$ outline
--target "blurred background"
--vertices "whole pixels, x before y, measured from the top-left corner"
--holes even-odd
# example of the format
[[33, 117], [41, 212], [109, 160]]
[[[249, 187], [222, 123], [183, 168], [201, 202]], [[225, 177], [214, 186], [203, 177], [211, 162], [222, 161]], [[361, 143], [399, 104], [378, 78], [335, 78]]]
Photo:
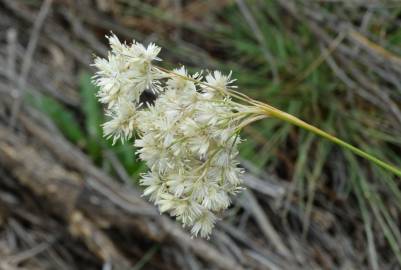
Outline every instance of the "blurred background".
[[93, 55], [105, 56], [108, 50], [105, 35], [112, 31], [122, 40], [137, 40], [144, 43], [155, 42], [162, 47], [163, 67], [172, 68], [184, 63], [192, 72], [201, 69], [232, 71], [240, 90], [246, 94], [297, 116], [399, 167], [401, 160], [401, 1], [369, 0], [192, 0], [109, 0], [0, 0], [0, 269], [258, 269], [401, 269], [401, 202], [400, 179], [320, 138], [287, 124], [271, 119], [254, 124], [243, 131], [244, 142], [241, 146], [241, 166], [247, 170], [244, 178], [247, 189], [234, 199], [232, 208], [222, 214], [210, 240], [192, 239], [185, 229], [167, 216], [161, 214], [142, 197], [137, 181], [146, 168], [136, 157], [132, 144], [112, 144], [102, 137], [103, 110], [95, 98], [96, 89], [91, 83]]

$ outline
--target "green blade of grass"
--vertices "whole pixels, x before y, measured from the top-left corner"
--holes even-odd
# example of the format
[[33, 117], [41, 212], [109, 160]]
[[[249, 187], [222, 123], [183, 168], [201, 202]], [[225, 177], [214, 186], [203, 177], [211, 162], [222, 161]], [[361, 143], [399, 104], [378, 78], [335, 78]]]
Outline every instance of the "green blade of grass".
[[85, 118], [85, 125], [86, 131], [88, 135], [87, 150], [89, 154], [95, 162], [99, 162], [101, 158], [102, 152], [102, 145], [106, 143], [103, 138], [101, 127], [103, 120], [102, 111], [96, 97], [97, 88], [91, 82], [91, 76], [85, 72], [80, 72], [79, 82], [82, 108]]
[[27, 102], [31, 105], [44, 113], [49, 116], [66, 138], [78, 145], [84, 145], [85, 141], [86, 141], [85, 136], [77, 122], [74, 115], [65, 107], [60, 103], [54, 99], [50, 97], [39, 94], [34, 97], [28, 95], [26, 96]]

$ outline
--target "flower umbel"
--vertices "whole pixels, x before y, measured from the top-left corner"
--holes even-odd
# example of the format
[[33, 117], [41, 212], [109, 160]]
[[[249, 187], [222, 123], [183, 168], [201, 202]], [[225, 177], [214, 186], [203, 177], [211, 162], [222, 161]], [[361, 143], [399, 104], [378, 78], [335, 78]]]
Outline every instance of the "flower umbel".
[[[227, 90], [235, 80], [231, 79], [231, 74], [225, 75], [218, 71], [207, 74], [204, 81], [209, 87], [201, 84], [202, 74], [189, 75], [183, 66], [168, 74], [152, 65], [152, 61], [160, 60], [157, 56], [161, 49], [152, 43], [147, 47], [134, 41], [131, 45], [121, 43], [115, 35], [108, 36], [111, 49], [107, 59], [96, 58], [94, 65], [98, 70], [93, 80], [99, 88], [98, 97], [100, 102], [106, 104], [106, 114], [111, 119], [103, 125], [105, 137], [113, 139], [113, 144], [118, 140], [127, 141], [136, 133], [135, 145], [140, 158], [148, 165], [150, 171], [142, 176], [140, 184], [145, 187], [144, 194], [159, 207], [160, 212], [168, 212], [184, 225], [191, 227], [191, 233], [195, 236], [208, 237], [213, 229], [218, 213], [231, 205], [230, 196], [241, 190], [241, 170], [238, 166], [237, 158], [238, 154], [237, 146], [241, 141], [239, 133], [242, 124], [253, 119], [257, 111], [251, 106], [242, 105], [231, 100], [229, 96], [217, 91], [212, 87], [217, 87]], [[141, 95], [147, 89], [159, 94], [152, 104], [140, 103]]]

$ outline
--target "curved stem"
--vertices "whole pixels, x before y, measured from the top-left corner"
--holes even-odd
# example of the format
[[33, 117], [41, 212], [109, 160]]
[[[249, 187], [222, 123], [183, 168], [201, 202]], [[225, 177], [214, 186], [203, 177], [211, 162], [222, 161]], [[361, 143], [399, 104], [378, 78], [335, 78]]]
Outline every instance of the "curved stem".
[[282, 111], [270, 106], [260, 106], [261, 110], [267, 114], [267, 115], [287, 122], [304, 129], [313, 133], [328, 140], [349, 150], [355, 154], [364, 158], [389, 171], [396, 175], [401, 177], [401, 170], [381, 160], [358, 148], [330, 134], [314, 126], [309, 124], [298, 118], [292, 115]]

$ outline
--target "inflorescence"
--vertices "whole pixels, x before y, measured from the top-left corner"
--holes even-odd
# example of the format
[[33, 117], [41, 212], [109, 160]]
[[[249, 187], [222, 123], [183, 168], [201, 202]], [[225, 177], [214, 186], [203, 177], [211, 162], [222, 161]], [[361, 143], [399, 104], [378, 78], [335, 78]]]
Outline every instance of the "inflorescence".
[[[104, 135], [108, 138], [112, 138], [114, 143], [119, 140], [123, 142], [135, 137], [134, 144], [141, 159], [146, 162], [150, 170], [140, 179], [140, 184], [145, 187], [144, 195], [159, 208], [161, 213], [167, 212], [178, 220], [185, 226], [191, 227], [191, 233], [195, 236], [208, 237], [213, 229], [218, 213], [230, 206], [230, 196], [238, 193], [241, 189], [241, 170], [238, 166], [238, 152], [237, 147], [241, 140], [239, 133], [243, 126], [262, 117], [254, 107], [233, 101], [229, 94], [235, 80], [231, 79], [231, 74], [225, 75], [218, 71], [210, 72], [204, 77], [200, 72], [190, 76], [184, 66], [169, 72], [154, 65], [154, 61], [162, 61], [158, 56], [161, 48], [152, 43], [146, 47], [135, 41], [130, 44], [121, 43], [114, 34], [108, 37], [111, 49], [107, 59], [96, 58], [94, 64], [98, 70], [93, 80], [100, 89], [97, 94], [99, 101], [104, 104], [109, 121], [103, 124]], [[142, 102], [141, 95], [147, 89], [157, 96], [153, 102]]]

